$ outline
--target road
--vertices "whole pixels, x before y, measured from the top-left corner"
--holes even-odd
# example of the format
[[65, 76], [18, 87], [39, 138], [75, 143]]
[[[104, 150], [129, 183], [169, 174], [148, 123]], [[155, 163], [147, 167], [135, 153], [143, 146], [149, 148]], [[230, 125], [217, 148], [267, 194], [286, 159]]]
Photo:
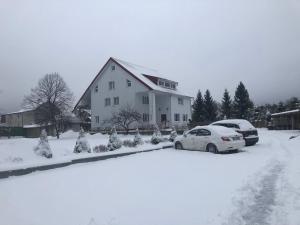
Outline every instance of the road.
[[78, 225], [118, 225], [146, 225], [161, 224], [180, 225], [184, 224], [193, 225], [199, 224], [226, 225], [300, 225], [300, 139], [288, 139], [295, 132], [287, 132], [260, 130], [261, 141], [255, 146], [245, 147], [241, 152], [233, 154], [213, 154], [205, 152], [188, 151], [171, 149], [138, 154], [120, 158], [71, 166], [0, 180], [0, 212], [1, 224], [22, 225], [52, 225], [56, 224], [65, 225], [73, 224]]

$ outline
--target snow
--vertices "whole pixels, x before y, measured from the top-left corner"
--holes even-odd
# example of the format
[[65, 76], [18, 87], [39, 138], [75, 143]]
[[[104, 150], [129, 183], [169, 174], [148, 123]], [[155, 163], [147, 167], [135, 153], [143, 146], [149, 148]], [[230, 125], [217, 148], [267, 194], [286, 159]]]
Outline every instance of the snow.
[[217, 121], [213, 123], [212, 124], [212, 125], [220, 123], [230, 123], [239, 125], [241, 131], [242, 130], [248, 130], [255, 129], [255, 128], [249, 121], [241, 119], [230, 119], [226, 120], [223, 120]]
[[142, 66], [131, 63], [115, 58], [112, 58], [124, 67], [133, 74], [140, 80], [150, 87], [151, 89], [156, 90], [162, 92], [189, 97], [177, 88], [176, 90], [168, 89], [161, 87], [155, 84], [143, 75], [143, 74], [156, 76], [161, 77], [162, 77], [157, 70], [152, 69]]
[[[68, 131], [61, 135], [60, 139], [56, 139], [56, 137], [48, 137], [49, 144], [53, 154], [53, 158], [49, 159], [37, 156], [33, 151], [33, 148], [36, 147], [39, 141], [39, 138], [22, 138], [0, 139], [0, 171], [25, 168], [35, 166], [54, 164], [65, 162], [69, 162], [73, 159], [89, 157], [96, 157], [100, 155], [106, 155], [123, 153], [128, 152], [140, 151], [159, 148], [165, 145], [169, 145], [172, 144], [168, 142], [153, 146], [150, 142], [151, 136], [144, 136], [143, 139], [148, 142], [142, 145], [137, 148], [131, 147], [123, 147], [120, 149], [114, 151], [102, 153], [90, 153], [84, 152], [80, 154], [74, 154], [74, 148], [75, 144], [78, 137], [78, 132]], [[108, 145], [109, 135], [103, 135], [98, 133], [93, 135], [86, 134], [86, 139], [92, 149], [96, 146], [101, 145]], [[129, 139], [133, 139], [134, 135], [119, 135], [121, 140]]]
[[32, 109], [20, 109], [20, 110], [8, 113], [2, 114], [5, 115], [14, 114], [27, 112], [32, 111], [34, 110]]
[[213, 154], [205, 152], [177, 150], [169, 149], [128, 156], [120, 158], [84, 164], [79, 164], [53, 170], [38, 172], [20, 177], [12, 177], [0, 181], [0, 212], [1, 224], [21, 225], [67, 225], [71, 224], [82, 225], [94, 224], [101, 225], [141, 225], [165, 224], [176, 225], [188, 224], [231, 225], [300, 225], [300, 137], [289, 140], [290, 136], [299, 133], [299, 131], [277, 131], [259, 130], [260, 136], [260, 141], [257, 145], [244, 148], [241, 153], [231, 154]]
[[286, 111], [277, 113], [271, 114], [271, 116], [275, 116], [289, 114], [300, 112], [300, 109], [296, 109], [294, 110]]

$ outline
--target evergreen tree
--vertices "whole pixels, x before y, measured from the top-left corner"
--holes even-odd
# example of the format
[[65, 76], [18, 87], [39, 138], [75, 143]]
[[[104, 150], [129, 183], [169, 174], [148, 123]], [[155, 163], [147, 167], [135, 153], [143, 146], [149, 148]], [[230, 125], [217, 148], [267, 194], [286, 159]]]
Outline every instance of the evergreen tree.
[[281, 100], [278, 104], [278, 112], [281, 112], [286, 110], [286, 108], [283, 102]]
[[204, 103], [202, 95], [200, 89], [197, 94], [196, 100], [194, 102], [193, 106], [192, 121], [195, 122], [203, 122], [204, 120]]
[[225, 118], [227, 119], [231, 118], [232, 114], [232, 102], [231, 98], [227, 89], [225, 89], [225, 90], [222, 101], [221, 109], [222, 115], [225, 120]]
[[205, 120], [209, 122], [212, 122], [216, 120], [217, 112], [216, 105], [211, 95], [209, 90], [206, 90], [204, 97], [204, 110]]
[[286, 101], [286, 108], [289, 110], [293, 110], [299, 108], [300, 100], [296, 97], [292, 97]]
[[250, 100], [248, 91], [247, 90], [242, 82], [240, 82], [235, 92], [234, 102], [233, 104], [235, 116], [240, 119], [249, 119], [250, 117], [250, 115], [254, 106], [252, 101]]

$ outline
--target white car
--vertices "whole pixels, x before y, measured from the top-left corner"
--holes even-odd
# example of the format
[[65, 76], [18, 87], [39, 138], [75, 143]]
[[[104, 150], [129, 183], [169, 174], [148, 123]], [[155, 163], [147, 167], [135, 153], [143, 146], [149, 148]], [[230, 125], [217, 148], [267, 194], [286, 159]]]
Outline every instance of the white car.
[[255, 145], [259, 140], [258, 132], [257, 130], [249, 121], [241, 119], [226, 119], [228, 120], [223, 120], [215, 122], [209, 125], [220, 126], [221, 126], [233, 129], [237, 132], [243, 135], [243, 137], [245, 141], [246, 146]]
[[207, 151], [215, 153], [227, 151], [236, 151], [241, 148], [245, 146], [245, 142], [242, 135], [238, 133], [231, 129], [220, 126], [213, 126], [209, 125], [207, 126], [198, 126], [184, 133], [184, 135], [176, 138], [174, 142], [176, 149], [183, 149], [196, 150]]

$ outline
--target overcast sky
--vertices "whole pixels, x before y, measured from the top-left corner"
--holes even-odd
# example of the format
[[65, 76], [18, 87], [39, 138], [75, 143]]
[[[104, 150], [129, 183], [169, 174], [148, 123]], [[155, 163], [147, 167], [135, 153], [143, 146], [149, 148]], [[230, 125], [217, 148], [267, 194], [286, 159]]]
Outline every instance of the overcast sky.
[[45, 73], [59, 72], [74, 93], [77, 100], [110, 56], [156, 69], [167, 78], [178, 81], [181, 89], [191, 96], [195, 96], [198, 89], [202, 90], [209, 89], [216, 100], [221, 100], [224, 89], [228, 88], [232, 95], [239, 81], [243, 81], [248, 89], [251, 98], [258, 104], [282, 100], [292, 96], [300, 97], [300, 0], [294, 0], [188, 0], [176, 1], [172, 0], [92, 1], [83, 1], [1, 0], [0, 7], [0, 111], [19, 110], [23, 98]]

